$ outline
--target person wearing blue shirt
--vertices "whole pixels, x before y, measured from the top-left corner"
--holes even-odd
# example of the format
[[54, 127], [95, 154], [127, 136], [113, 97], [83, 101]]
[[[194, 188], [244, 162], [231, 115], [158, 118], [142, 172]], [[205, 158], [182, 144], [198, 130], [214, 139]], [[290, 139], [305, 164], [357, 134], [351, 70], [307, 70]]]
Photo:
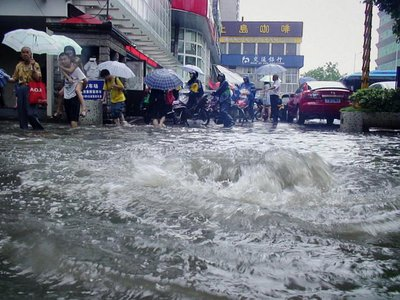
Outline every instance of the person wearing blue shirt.
[[248, 76], [244, 76], [243, 79], [244, 82], [240, 85], [240, 91], [246, 90], [248, 91], [247, 96], [247, 101], [248, 111], [251, 119], [253, 119], [254, 113], [254, 105], [256, 90], [254, 83], [250, 82], [249, 78]]
[[230, 116], [229, 112], [231, 105], [231, 93], [229, 85], [225, 78], [225, 74], [219, 73], [217, 77], [217, 79], [220, 83], [220, 85], [218, 89], [214, 92], [213, 91], [213, 95], [217, 96], [219, 100], [220, 110], [220, 117], [224, 125], [224, 127], [229, 128], [233, 126], [234, 124], [233, 118]]

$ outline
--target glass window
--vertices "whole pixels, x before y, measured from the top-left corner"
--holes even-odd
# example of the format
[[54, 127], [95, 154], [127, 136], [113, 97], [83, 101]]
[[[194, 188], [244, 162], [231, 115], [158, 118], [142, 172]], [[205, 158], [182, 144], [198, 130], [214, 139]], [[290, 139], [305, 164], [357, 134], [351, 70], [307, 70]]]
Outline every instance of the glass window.
[[178, 35], [179, 40], [183, 40], [184, 38], [184, 29], [180, 28], [179, 31], [179, 37]]
[[178, 55], [178, 61], [182, 64], [184, 64], [184, 56], [182, 55]]
[[199, 45], [197, 45], [197, 56], [203, 57], [203, 47]]
[[204, 64], [202, 59], [198, 58], [197, 59], [197, 64], [196, 64], [200, 69], [204, 70]]
[[184, 42], [180, 40], [179, 39], [178, 46], [178, 53], [184, 53]]
[[289, 43], [287, 44], [286, 45], [286, 55], [296, 55], [296, 46], [298, 46], [294, 43]]
[[244, 43], [243, 46], [243, 54], [254, 55], [255, 53], [255, 44], [253, 43]]
[[269, 50], [270, 44], [266, 44], [262, 43], [264, 44], [258, 44], [258, 55], [269, 55]]
[[284, 55], [284, 44], [272, 44], [272, 51], [271, 55]]
[[196, 55], [196, 45], [192, 43], [185, 43], [185, 53], [188, 54]]
[[192, 56], [186, 56], [185, 59], [185, 64], [189, 64], [196, 65], [196, 58]]
[[229, 43], [229, 54], [241, 54], [241, 44], [239, 43]]
[[187, 30], [185, 34], [185, 40], [188, 41], [196, 42], [197, 40], [196, 36], [196, 32], [188, 30]]

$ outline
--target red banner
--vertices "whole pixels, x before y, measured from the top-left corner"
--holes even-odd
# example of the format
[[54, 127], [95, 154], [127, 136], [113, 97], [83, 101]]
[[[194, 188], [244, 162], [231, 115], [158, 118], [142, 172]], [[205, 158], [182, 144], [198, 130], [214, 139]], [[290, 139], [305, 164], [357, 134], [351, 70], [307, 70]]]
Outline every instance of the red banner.
[[208, 17], [208, 0], [172, 0], [171, 3], [172, 9], [182, 10], [185, 11], [190, 12], [206, 17]]

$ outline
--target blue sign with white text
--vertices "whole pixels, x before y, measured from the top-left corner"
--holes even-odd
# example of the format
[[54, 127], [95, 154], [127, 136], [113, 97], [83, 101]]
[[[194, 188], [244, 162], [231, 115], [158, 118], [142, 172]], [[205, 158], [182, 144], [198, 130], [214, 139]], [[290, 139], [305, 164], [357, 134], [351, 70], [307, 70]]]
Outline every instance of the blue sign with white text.
[[84, 100], [97, 100], [102, 99], [103, 95], [103, 91], [104, 81], [102, 80], [89, 80], [87, 86], [82, 92], [82, 93]]
[[294, 55], [290, 56], [280, 55], [273, 56], [265, 55], [251, 55], [229, 54], [222, 54], [221, 57], [221, 64], [231, 66], [247, 66], [252, 67], [250, 66], [258, 67], [262, 65], [272, 63], [281, 65], [286, 68], [302, 68], [304, 65], [304, 56], [300, 56]]

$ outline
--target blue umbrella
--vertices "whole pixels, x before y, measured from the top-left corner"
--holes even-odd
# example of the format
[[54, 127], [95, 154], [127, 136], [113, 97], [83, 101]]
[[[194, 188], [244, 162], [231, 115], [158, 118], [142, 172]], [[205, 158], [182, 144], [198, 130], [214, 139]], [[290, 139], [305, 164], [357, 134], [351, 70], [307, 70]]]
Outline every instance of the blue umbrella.
[[174, 89], [180, 86], [183, 86], [183, 82], [179, 75], [177, 74], [173, 71], [169, 69], [156, 69], [145, 77], [145, 84], [147, 84], [150, 88], [162, 90], [167, 90]]

